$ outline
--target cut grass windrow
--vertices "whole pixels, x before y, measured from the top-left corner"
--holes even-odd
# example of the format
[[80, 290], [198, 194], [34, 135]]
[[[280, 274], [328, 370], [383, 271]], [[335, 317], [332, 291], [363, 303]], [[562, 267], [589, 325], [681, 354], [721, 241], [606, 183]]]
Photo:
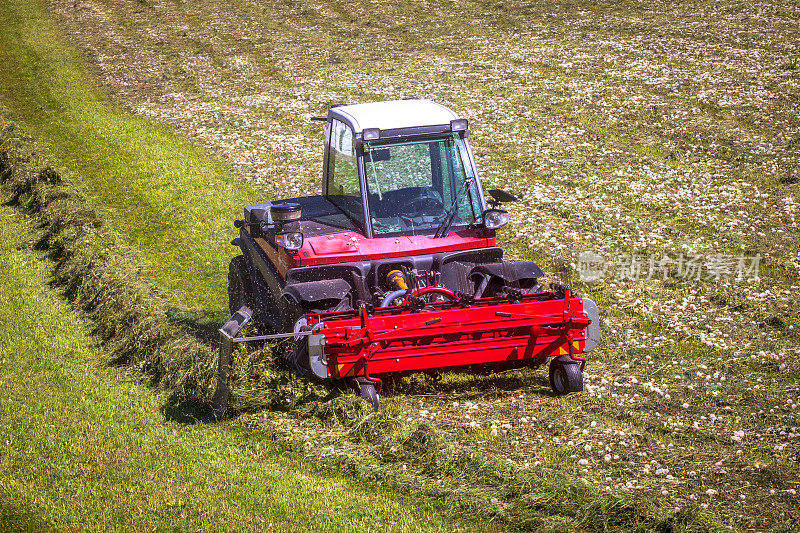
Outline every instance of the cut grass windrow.
[[115, 233], [108, 230], [100, 213], [72, 186], [64, 182], [59, 172], [40, 159], [29, 138], [19, 135], [17, 127], [6, 125], [0, 129], [0, 182], [9, 196], [8, 203], [17, 206], [34, 215], [43, 229], [36, 247], [48, 250], [51, 259], [55, 262], [54, 283], [62, 287], [66, 295], [92, 319], [99, 337], [105, 344], [112, 361], [117, 364], [127, 364], [144, 372], [154, 384], [172, 392], [177, 399], [203, 402], [209, 397], [214, 383], [213, 367], [215, 352], [189, 335], [177, 325], [167, 298], [154, 285], [143, 279], [138, 251], [122, 243]]
[[445, 516], [449, 511], [440, 505], [403, 497], [385, 489], [358, 484], [328, 472], [319, 472], [282, 452], [279, 444], [237, 424], [181, 424], [165, 420], [159, 410], [161, 399], [146, 387], [127, 380], [119, 371], [99, 366], [105, 357], [91, 333], [94, 323], [74, 311], [48, 286], [52, 265], [42, 253], [29, 249], [34, 237], [30, 224], [8, 206], [0, 206], [0, 360], [3, 368], [0, 391], [0, 531], [350, 531], [371, 528], [388, 531], [455, 531], [499, 529], [491, 524]]

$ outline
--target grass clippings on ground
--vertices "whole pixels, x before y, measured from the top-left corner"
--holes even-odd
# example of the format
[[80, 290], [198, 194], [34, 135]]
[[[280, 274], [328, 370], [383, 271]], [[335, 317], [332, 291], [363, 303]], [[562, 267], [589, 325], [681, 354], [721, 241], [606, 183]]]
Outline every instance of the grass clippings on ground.
[[[267, 5], [244, 1], [235, 11], [214, 0], [183, 2], [50, 1], [63, 32], [84, 54], [91, 69], [120, 107], [175, 128], [216, 155], [239, 176], [266, 189], [263, 198], [318, 192], [322, 132], [307, 119], [333, 103], [420, 95], [442, 102], [471, 118], [472, 139], [485, 184], [511, 189], [522, 201], [509, 206], [514, 222], [502, 235], [509, 256], [538, 260], [552, 276], [555, 266], [604, 308], [604, 340], [587, 365], [586, 393], [561, 399], [549, 396], [543, 372], [520, 371], [495, 377], [447, 375], [437, 384], [418, 377], [402, 381], [384, 395], [386, 438], [402, 439], [424, 426], [457, 450], [545, 478], [580, 479], [618, 501], [651, 502], [637, 509], [648, 516], [714, 523], [738, 529], [797, 529], [798, 453], [798, 316], [794, 309], [800, 290], [800, 242], [797, 234], [798, 74], [788, 66], [798, 55], [797, 5], [771, 2], [664, 5], [633, 3], [502, 4], [431, 2], [389, 5], [290, 2]], [[25, 61], [4, 51], [4, 95], [12, 116], [31, 125], [82, 178], [85, 187], [123, 230], [127, 207], [96, 187], [103, 161], [94, 161], [93, 113], [55, 113], [80, 99], [64, 89], [64, 79], [84, 90], [48, 53], [39, 56], [60, 74], [34, 91], [35, 77], [18, 70]], [[246, 414], [239, 421], [281, 437], [321, 461], [372, 463], [384, 478], [408, 476], [409, 484], [447, 478], [422, 457], [404, 462], [375, 443], [352, 428], [367, 429], [370, 421], [308, 416], [308, 409], [346, 410], [346, 405], [314, 406], [314, 390], [286, 383], [286, 409]], [[175, 281], [167, 266], [199, 264], [191, 256], [166, 257], [163, 240], [148, 232], [130, 241], [151, 261], [170, 297], [195, 302], [202, 292], [205, 313], [223, 312], [226, 229], [215, 233], [179, 234], [208, 256], [208, 266], [196, 285]], [[484, 490], [485, 512], [498, 514], [522, 502], [520, 494], [495, 490], [488, 480], [467, 476], [467, 490]], [[712, 275], [715, 260], [760, 255], [760, 276]], [[611, 269], [601, 281], [581, 282], [575, 270], [582, 251], [602, 254]], [[56, 31], [22, 32], [4, 43], [46, 48]], [[203, 197], [196, 174], [169, 176], [189, 200]], [[203, 206], [233, 219], [246, 198], [206, 201]], [[158, 224], [170, 199], [149, 193], [165, 203], [137, 213], [144, 225]], [[679, 275], [678, 258], [697, 257], [696, 276]], [[118, 181], [133, 190], [151, 177], [120, 172]], [[649, 260], [668, 259], [667, 279], [648, 273]], [[150, 168], [168, 167], [173, 155], [155, 151]], [[638, 256], [644, 275], [630, 268]], [[122, 160], [136, 172], [136, 158]], [[531, 510], [553, 509], [535, 501]]]

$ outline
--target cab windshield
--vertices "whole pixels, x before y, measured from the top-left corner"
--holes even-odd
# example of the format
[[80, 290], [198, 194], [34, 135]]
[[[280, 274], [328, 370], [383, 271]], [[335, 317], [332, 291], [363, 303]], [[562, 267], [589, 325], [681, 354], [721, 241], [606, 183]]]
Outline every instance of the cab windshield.
[[438, 228], [453, 205], [455, 212], [452, 227], [465, 226], [479, 221], [481, 212], [474, 175], [464, 142], [456, 134], [446, 138], [372, 146], [364, 144], [364, 165], [369, 198], [370, 218], [374, 235], [430, 233]]

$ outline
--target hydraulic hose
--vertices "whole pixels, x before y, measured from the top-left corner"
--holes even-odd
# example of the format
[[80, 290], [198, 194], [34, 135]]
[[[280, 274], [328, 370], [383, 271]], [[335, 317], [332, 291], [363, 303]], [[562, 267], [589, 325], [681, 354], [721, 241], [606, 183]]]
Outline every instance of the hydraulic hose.
[[417, 296], [421, 296], [427, 294], [440, 294], [445, 296], [453, 300], [458, 300], [458, 296], [451, 290], [444, 287], [436, 286], [429, 286], [427, 287], [423, 287], [412, 292], [412, 295]]
[[408, 293], [408, 289], [400, 289], [391, 292], [387, 294], [381, 302], [381, 307], [388, 307], [392, 301], [396, 299], [404, 296]]
[[[435, 286], [431, 286], [427, 287], [423, 287], [410, 293], [414, 296], [421, 296], [427, 294], [439, 294], [447, 297], [454, 301], [458, 300], [458, 296], [451, 290], [443, 287]], [[381, 307], [388, 307], [392, 301], [408, 294], [410, 292], [406, 289], [402, 289], [400, 290], [392, 291], [385, 296], [381, 303]]]

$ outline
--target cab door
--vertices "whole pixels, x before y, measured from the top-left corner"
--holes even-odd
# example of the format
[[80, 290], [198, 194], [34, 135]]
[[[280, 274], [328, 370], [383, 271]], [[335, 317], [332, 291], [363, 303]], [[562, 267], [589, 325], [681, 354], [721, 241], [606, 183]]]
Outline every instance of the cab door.
[[355, 136], [352, 129], [344, 123], [333, 118], [329, 123], [326, 135], [326, 154], [324, 166], [324, 194], [328, 200], [345, 213], [366, 234], [366, 222], [361, 182], [359, 175]]

